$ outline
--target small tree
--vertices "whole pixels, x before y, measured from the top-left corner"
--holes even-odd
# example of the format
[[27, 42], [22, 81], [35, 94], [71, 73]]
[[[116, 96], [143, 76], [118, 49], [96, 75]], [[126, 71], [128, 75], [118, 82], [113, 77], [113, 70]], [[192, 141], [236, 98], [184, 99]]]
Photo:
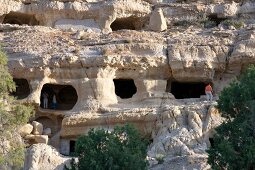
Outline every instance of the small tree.
[[223, 116], [226, 117], [226, 121], [216, 129], [217, 134], [213, 137], [214, 145], [207, 151], [209, 155], [208, 162], [212, 167], [212, 169], [222, 170], [223, 169], [246, 169], [250, 170], [255, 169], [255, 67], [251, 65], [247, 70], [240, 78], [237, 82], [237, 80], [231, 83], [229, 87], [225, 88], [220, 95], [218, 103], [218, 107], [222, 113]]
[[102, 129], [92, 129], [89, 131], [87, 136], [83, 136], [79, 137], [76, 143], [75, 153], [79, 160], [77, 164], [75, 165], [77, 169], [82, 170], [105, 170], [109, 169], [116, 170], [122, 169], [123, 170], [128, 170], [132, 169], [141, 170], [146, 169], [148, 163], [146, 159], [147, 142], [141, 139], [140, 135], [134, 127], [130, 125], [126, 125], [122, 127], [116, 126], [112, 132], [107, 131]]
[[23, 105], [17, 102], [15, 98], [10, 96], [9, 93], [15, 91], [15, 84], [13, 81], [12, 76], [8, 73], [7, 62], [7, 58], [0, 48], [0, 169], [19, 169], [23, 166], [24, 154], [24, 149], [22, 141], [20, 137], [17, 133], [17, 128], [22, 125], [26, 123], [33, 112], [33, 107]]

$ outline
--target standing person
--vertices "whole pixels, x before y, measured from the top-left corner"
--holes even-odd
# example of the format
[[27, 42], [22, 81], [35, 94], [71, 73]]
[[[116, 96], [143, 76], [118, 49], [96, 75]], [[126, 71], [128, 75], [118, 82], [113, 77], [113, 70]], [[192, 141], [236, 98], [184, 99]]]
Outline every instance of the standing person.
[[43, 98], [43, 108], [47, 109], [48, 107], [48, 95], [45, 91], [42, 96]]
[[207, 100], [208, 101], [212, 101], [213, 96], [212, 93], [213, 91], [211, 85], [210, 86], [209, 82], [205, 88], [205, 92]]
[[57, 108], [57, 104], [56, 95], [54, 93], [52, 103], [52, 108], [55, 109]]

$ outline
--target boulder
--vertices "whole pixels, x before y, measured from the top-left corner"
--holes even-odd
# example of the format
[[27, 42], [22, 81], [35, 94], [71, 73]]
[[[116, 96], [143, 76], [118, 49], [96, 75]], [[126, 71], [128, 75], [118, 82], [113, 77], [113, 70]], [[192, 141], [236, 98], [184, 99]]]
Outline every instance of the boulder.
[[158, 9], [155, 9], [152, 13], [150, 17], [149, 26], [150, 29], [154, 31], [163, 31], [167, 29], [167, 25], [166, 20], [164, 16], [161, 8], [156, 8]]
[[33, 127], [33, 131], [32, 134], [35, 135], [42, 135], [43, 131], [43, 125], [40, 123], [36, 121], [33, 121], [32, 123]]
[[32, 130], [33, 132], [33, 127], [31, 124], [27, 124], [25, 125], [19, 128], [21, 129], [18, 130], [20, 135], [23, 137], [27, 135], [31, 134]]
[[40, 143], [42, 143], [47, 144], [48, 142], [48, 136], [46, 135], [35, 135], [34, 138], [35, 142]]
[[28, 140], [33, 141], [30, 143], [42, 143], [47, 144], [48, 142], [48, 136], [46, 135], [36, 135], [30, 134], [24, 137], [27, 141]]
[[35, 135], [31, 134], [27, 135], [24, 137], [24, 139], [29, 140], [33, 140]]
[[70, 164], [71, 159], [70, 157], [66, 157], [62, 155], [61, 155], [51, 146], [44, 144], [35, 144], [28, 148], [27, 150], [25, 159], [24, 170], [52, 170], [50, 169], [59, 170], [63, 170], [65, 165], [68, 164], [66, 165]]

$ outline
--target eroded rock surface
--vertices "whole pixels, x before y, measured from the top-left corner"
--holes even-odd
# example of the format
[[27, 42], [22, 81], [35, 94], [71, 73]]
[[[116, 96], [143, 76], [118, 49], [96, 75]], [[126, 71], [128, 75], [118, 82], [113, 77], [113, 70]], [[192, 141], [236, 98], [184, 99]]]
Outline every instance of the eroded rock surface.
[[[40, 142], [47, 143], [55, 147], [60, 153], [68, 155], [72, 151], [77, 136], [87, 133], [90, 128], [112, 129], [116, 124], [132, 123], [141, 131], [143, 135], [151, 139], [152, 143], [148, 148], [148, 158], [152, 169], [207, 169], [211, 167], [206, 163], [207, 157], [205, 150], [210, 146], [209, 139], [213, 133], [213, 129], [223, 121], [216, 108], [217, 102], [209, 103], [205, 101], [204, 88], [206, 83], [213, 83], [214, 99], [218, 97], [219, 93], [250, 64], [255, 63], [255, 2], [247, 0], [234, 2], [227, 0], [202, 1], [132, 0], [88, 0], [84, 1], [68, 0], [0, 0], [0, 38], [4, 50], [9, 57], [8, 65], [11, 73], [19, 85], [19, 92], [29, 89], [26, 95], [19, 93], [21, 101], [31, 103], [36, 107], [36, 114], [34, 120], [43, 126], [31, 133], [31, 128], [25, 128], [22, 136], [30, 140], [30, 144]], [[56, 160], [49, 153], [56, 153], [45, 145], [32, 145], [28, 152], [26, 167], [34, 170], [39, 167], [46, 169], [61, 168], [66, 159], [58, 156]], [[47, 94], [47, 108], [43, 104], [44, 100], [43, 93]], [[55, 94], [57, 103], [52, 103]], [[51, 161], [47, 166], [45, 160]]]
[[44, 144], [34, 144], [36, 145], [32, 145], [29, 149], [27, 149], [25, 165], [24, 166], [24, 170], [52, 170], [63, 170], [65, 165], [66, 165], [70, 164], [71, 158], [60, 155], [54, 148], [48, 145]]
[[[155, 160], [150, 162], [152, 164], [152, 169], [173, 169], [179, 169], [183, 168], [192, 169], [209, 169], [209, 167], [206, 163], [207, 155], [205, 151], [207, 149], [210, 147], [209, 137], [212, 136], [212, 132], [214, 128], [221, 124], [223, 120], [214, 105], [209, 104], [203, 101], [202, 103], [173, 106], [166, 105], [163, 109], [156, 122], [156, 130], [152, 133], [156, 135], [155, 136], [153, 141], [148, 152], [149, 160]], [[153, 165], [154, 163], [157, 165]]]

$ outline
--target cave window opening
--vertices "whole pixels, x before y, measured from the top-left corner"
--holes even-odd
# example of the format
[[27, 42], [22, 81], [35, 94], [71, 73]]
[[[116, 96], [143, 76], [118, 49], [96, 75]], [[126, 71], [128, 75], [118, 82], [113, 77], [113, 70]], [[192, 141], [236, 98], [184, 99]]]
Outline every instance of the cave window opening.
[[214, 148], [214, 139], [213, 138], [209, 138], [209, 141], [212, 148]]
[[126, 18], [116, 19], [110, 26], [112, 30], [112, 31], [116, 31], [124, 29], [131, 30], [138, 30], [142, 29], [142, 28], [144, 24], [144, 22], [139, 18], [130, 17]]
[[[170, 92], [174, 95], [176, 99], [194, 98], [200, 98], [201, 95], [205, 95], [205, 89], [206, 83], [202, 82], [175, 82], [168, 81], [169, 84], [171, 82], [171, 85], [167, 85], [167, 88], [170, 88], [168, 89], [166, 91]], [[170, 91], [168, 90], [170, 89]]]
[[213, 14], [208, 16], [207, 16], [209, 20], [214, 22], [217, 26], [223, 21], [227, 19], [225, 18], [220, 18], [215, 14], [216, 15]]
[[26, 25], [24, 24], [32, 26], [37, 25], [39, 25], [39, 23], [36, 19], [34, 15], [30, 14], [26, 14], [17, 12], [11, 12], [7, 14], [4, 18], [3, 23], [6, 24], [6, 23], [11, 24]]
[[136, 87], [133, 79], [114, 79], [113, 82], [114, 80], [115, 90], [115, 94], [121, 98], [123, 99], [132, 98], [133, 95], [137, 92], [137, 88]]
[[[78, 96], [76, 91], [75, 88], [70, 85], [63, 85], [49, 84], [45, 84], [42, 89], [41, 93], [40, 102], [41, 102], [40, 107], [46, 109], [66, 110], [70, 110], [73, 108], [76, 103], [78, 99]], [[47, 96], [46, 99], [47, 97], [46, 106], [44, 102], [45, 95]], [[55, 103], [54, 100], [56, 100], [56, 104], [53, 103]]]
[[75, 149], [76, 141], [74, 140], [70, 140], [69, 147], [69, 155], [73, 155], [75, 153]]
[[16, 86], [16, 91], [11, 94], [12, 95], [16, 97], [18, 99], [23, 99], [29, 96], [30, 92], [31, 92], [30, 90], [30, 86], [27, 80], [25, 79], [20, 79], [14, 78], [13, 80]]

